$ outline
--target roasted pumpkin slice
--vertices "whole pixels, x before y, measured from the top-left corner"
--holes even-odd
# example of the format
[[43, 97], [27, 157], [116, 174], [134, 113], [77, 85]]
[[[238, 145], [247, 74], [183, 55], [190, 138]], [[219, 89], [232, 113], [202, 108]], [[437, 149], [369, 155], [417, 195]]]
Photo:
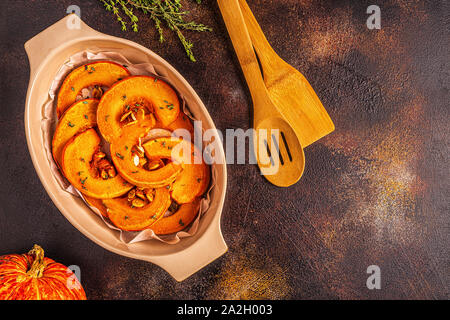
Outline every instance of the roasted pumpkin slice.
[[80, 94], [82, 89], [94, 86], [101, 86], [110, 87], [116, 82], [131, 75], [126, 68], [119, 64], [108, 61], [99, 61], [80, 66], [69, 73], [63, 82], [59, 90], [57, 98], [57, 114], [59, 119], [64, 112], [64, 111], [76, 101], [76, 97]]
[[163, 218], [159, 220], [154, 224], [150, 227], [156, 234], [160, 235], [164, 235], [174, 233], [182, 230], [188, 226], [196, 217], [199, 212], [200, 204], [200, 198], [196, 198], [193, 202], [180, 205], [177, 211], [173, 214], [169, 216]]
[[125, 126], [140, 126], [145, 127], [152, 126], [156, 123], [150, 119], [153, 113], [159, 122], [166, 126], [176, 120], [180, 111], [179, 101], [176, 93], [171, 86], [161, 80], [148, 76], [131, 76], [124, 80], [120, 81], [115, 84], [103, 95], [99, 104], [97, 118], [99, 129], [104, 138], [110, 143], [122, 135], [122, 128]]
[[107, 209], [104, 205], [101, 199], [97, 199], [84, 195], [84, 198], [87, 203], [91, 206], [97, 208], [103, 217], [108, 217], [107, 213]]
[[169, 137], [163, 137], [150, 140], [142, 145], [149, 159], [158, 158], [168, 158], [173, 160], [173, 162], [182, 164], [183, 169], [174, 182], [171, 189], [171, 196], [179, 204], [192, 202], [197, 197], [203, 194], [209, 185], [210, 179], [210, 168], [203, 160], [201, 151], [190, 142], [179, 138]]
[[101, 139], [94, 129], [89, 129], [74, 136], [66, 145], [63, 150], [61, 166], [65, 176], [74, 187], [84, 194], [93, 198], [102, 199], [114, 198], [123, 195], [134, 187], [117, 174], [113, 177], [102, 178], [97, 169], [92, 164], [94, 155], [99, 151]]
[[127, 197], [121, 198], [103, 200], [103, 204], [107, 207], [108, 215], [109, 219], [113, 222], [114, 225], [123, 230], [130, 231], [138, 231], [149, 227], [161, 218], [170, 206], [171, 202], [169, 191], [166, 187], [155, 189], [153, 201], [141, 208], [131, 207]]
[[53, 157], [59, 166], [61, 163], [61, 157], [63, 148], [70, 139], [79, 132], [92, 127], [96, 126], [96, 113], [99, 100], [93, 99], [86, 99], [77, 102], [67, 109], [63, 116], [59, 121], [53, 136], [52, 145], [52, 149]]
[[184, 129], [188, 131], [190, 135], [190, 140], [193, 141], [194, 135], [194, 129], [193, 124], [191, 120], [184, 112], [180, 112], [179, 115], [176, 120], [167, 126], [163, 126], [159, 121], [156, 122], [155, 127], [158, 128], [166, 129], [172, 131], [172, 132], [179, 129]]
[[144, 158], [144, 150], [139, 145], [139, 138], [146, 134], [146, 129], [131, 127], [125, 130], [123, 135], [118, 138], [110, 146], [110, 151], [115, 167], [122, 177], [129, 182], [137, 186], [144, 187], [149, 187], [156, 188], [168, 185], [178, 176], [182, 169], [182, 165], [170, 162], [153, 170], [149, 165], [150, 163]]
[[177, 129], [185, 129], [189, 131], [191, 133], [193, 133], [194, 129], [192, 122], [188, 116], [185, 113], [181, 112], [180, 113], [176, 120], [167, 126], [168, 129], [172, 131], [176, 130]]

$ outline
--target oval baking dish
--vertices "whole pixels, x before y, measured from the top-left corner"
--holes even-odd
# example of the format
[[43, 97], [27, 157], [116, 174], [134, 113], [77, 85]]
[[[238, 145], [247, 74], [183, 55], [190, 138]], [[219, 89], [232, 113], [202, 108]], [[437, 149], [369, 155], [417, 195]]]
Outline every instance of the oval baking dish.
[[[90, 239], [106, 249], [121, 255], [151, 262], [163, 268], [178, 281], [182, 281], [226, 252], [227, 246], [221, 233], [220, 221], [226, 189], [227, 180], [225, 160], [222, 164], [216, 164], [216, 184], [211, 193], [211, 201], [209, 209], [202, 215], [197, 233], [193, 236], [183, 239], [175, 245], [170, 245], [154, 240], [144, 241], [131, 244], [126, 244], [120, 241], [118, 232], [107, 227], [101, 219], [89, 209], [81, 199], [70, 194], [62, 189], [52, 174], [50, 166], [45, 153], [41, 131], [42, 107], [47, 99], [50, 86], [61, 65], [73, 54], [88, 49], [126, 50], [126, 58], [134, 63], [147, 62], [163, 67], [170, 76], [174, 87], [182, 91], [186, 102], [195, 118], [202, 121], [203, 129], [213, 129], [215, 141], [220, 139], [213, 122], [207, 110], [197, 94], [182, 76], [168, 63], [149, 49], [128, 40], [107, 35], [97, 32], [79, 20], [79, 29], [70, 24], [76, 16], [69, 15], [40, 33], [25, 43], [25, 47], [30, 63], [30, 77], [25, 108], [25, 128], [28, 147], [34, 166], [41, 181], [52, 200], [64, 216], [80, 231]], [[215, 151], [219, 158], [226, 159], [221, 144]]]

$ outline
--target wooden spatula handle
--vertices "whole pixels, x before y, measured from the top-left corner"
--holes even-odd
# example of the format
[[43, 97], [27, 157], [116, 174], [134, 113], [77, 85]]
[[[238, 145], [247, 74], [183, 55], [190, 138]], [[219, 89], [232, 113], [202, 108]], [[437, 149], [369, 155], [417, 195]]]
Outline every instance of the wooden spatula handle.
[[239, 0], [218, 0], [218, 4], [231, 40], [242, 69], [247, 83], [253, 99], [257, 98], [258, 93], [267, 91], [264, 83], [259, 66], [251, 41], [249, 34], [246, 27], [238, 1]]
[[253, 45], [258, 55], [260, 61], [263, 66], [263, 74], [270, 73], [273, 66], [271, 62], [280, 60], [274, 50], [271, 46], [264, 34], [261, 28], [253, 14], [250, 8], [245, 0], [238, 0], [245, 23]]

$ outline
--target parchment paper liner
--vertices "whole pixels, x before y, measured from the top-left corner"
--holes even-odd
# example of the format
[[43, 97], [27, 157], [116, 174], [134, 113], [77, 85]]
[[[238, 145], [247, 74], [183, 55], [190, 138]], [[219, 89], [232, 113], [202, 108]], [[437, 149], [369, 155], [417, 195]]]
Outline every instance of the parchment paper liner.
[[[61, 173], [52, 156], [52, 137], [58, 121], [56, 113], [56, 103], [55, 99], [59, 88], [68, 73], [78, 66], [91, 62], [101, 60], [113, 61], [126, 66], [132, 75], [148, 75], [155, 76], [171, 84], [170, 75], [166, 72], [164, 67], [146, 62], [135, 64], [131, 63], [126, 57], [119, 52], [122, 50], [108, 51], [93, 48], [89, 50], [85, 50], [73, 55], [62, 65], [53, 81], [49, 90], [49, 97], [42, 108], [43, 115], [41, 123], [45, 152], [53, 175], [63, 190], [77, 197], [81, 197], [89, 208], [96, 214], [101, 217], [105, 224], [110, 228], [116, 230], [120, 233], [119, 240], [126, 244], [130, 244], [141, 241], [153, 239], [169, 244], [175, 244], [179, 242], [181, 238], [193, 236], [197, 231], [200, 219], [210, 206], [210, 192], [215, 187], [216, 173], [215, 164], [211, 165], [211, 182], [210, 187], [201, 201], [200, 207], [200, 211], [196, 218], [188, 228], [175, 234], [158, 236], [150, 229], [137, 232], [124, 231], [117, 228], [103, 217], [97, 208], [90, 206], [83, 197], [82, 193], [73, 187]], [[192, 115], [189, 110], [182, 93], [172, 85], [177, 92], [181, 103], [183, 112], [192, 120], [196, 120]], [[110, 148], [102, 148], [106, 150]]]

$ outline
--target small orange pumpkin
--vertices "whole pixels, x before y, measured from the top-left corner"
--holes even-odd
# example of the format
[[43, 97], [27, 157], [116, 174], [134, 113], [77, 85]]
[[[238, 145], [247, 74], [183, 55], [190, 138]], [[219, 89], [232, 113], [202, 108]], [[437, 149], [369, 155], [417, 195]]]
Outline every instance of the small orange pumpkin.
[[99, 100], [93, 99], [86, 99], [77, 102], [67, 109], [59, 121], [54, 133], [52, 143], [52, 149], [53, 157], [59, 166], [61, 163], [62, 151], [67, 142], [77, 133], [89, 128], [96, 126], [96, 113]]
[[150, 227], [156, 234], [160, 235], [164, 235], [174, 233], [182, 230], [186, 228], [196, 217], [199, 212], [200, 204], [200, 198], [196, 198], [193, 202], [182, 204], [180, 206], [176, 212], [170, 216], [164, 217], [158, 221]]
[[75, 69], [68, 74], [60, 87], [57, 97], [57, 107], [56, 107], [58, 118], [60, 118], [64, 111], [76, 101], [76, 98], [80, 93], [82, 89], [92, 86], [103, 86], [110, 87], [116, 82], [131, 75], [126, 68], [119, 64], [109, 61], [99, 61], [83, 65]]
[[105, 199], [117, 197], [123, 195], [134, 187], [126, 181], [118, 174], [113, 177], [106, 179], [100, 178], [91, 165], [94, 154], [99, 151], [101, 139], [94, 129], [89, 129], [74, 136], [66, 145], [63, 150], [62, 157], [62, 168], [65, 176], [74, 187], [84, 194], [91, 197], [99, 199]]
[[162, 137], [147, 141], [142, 145], [148, 158], [173, 158], [176, 162], [181, 164], [183, 168], [182, 172], [177, 176], [175, 181], [172, 186], [171, 196], [179, 204], [192, 202], [197, 197], [203, 194], [209, 185], [210, 179], [210, 167], [203, 161], [202, 152], [190, 142], [179, 138], [169, 137]]
[[51, 259], [44, 256], [44, 251], [39, 245], [34, 245], [34, 248], [27, 254], [13, 254], [0, 256], [0, 300], [86, 300], [86, 295], [80, 283], [72, 271], [65, 266]]
[[155, 125], [154, 121], [148, 119], [153, 113], [162, 125], [167, 126], [177, 119], [180, 110], [179, 101], [176, 93], [171, 86], [161, 80], [148, 76], [132, 76], [114, 84], [102, 97], [98, 107], [97, 120], [100, 132], [107, 141], [111, 143], [116, 139], [122, 135], [122, 128], [131, 123], [123, 121], [123, 117], [129, 112], [135, 109], [137, 115], [140, 108], [145, 111], [144, 116], [140, 119], [136, 116], [136, 126], [147, 127], [151, 127]]
[[131, 207], [127, 198], [123, 198], [107, 199], [103, 200], [103, 204], [107, 207], [108, 215], [109, 219], [120, 229], [130, 231], [139, 231], [148, 228], [162, 217], [169, 207], [171, 203], [170, 194], [167, 187], [156, 188], [153, 201], [141, 208], [131, 208]]

